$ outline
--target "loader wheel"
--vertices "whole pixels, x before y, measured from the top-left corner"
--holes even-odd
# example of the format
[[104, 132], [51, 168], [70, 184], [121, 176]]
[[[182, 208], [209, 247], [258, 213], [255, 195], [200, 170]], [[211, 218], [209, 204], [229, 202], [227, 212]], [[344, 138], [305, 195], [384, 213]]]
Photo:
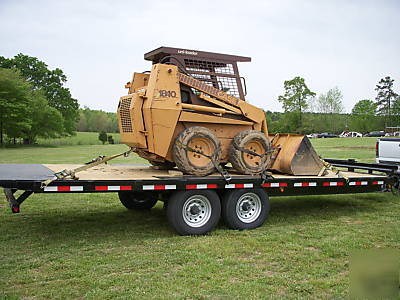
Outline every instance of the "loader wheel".
[[175, 167], [175, 163], [174, 162], [166, 161], [162, 162], [156, 161], [149, 161], [151, 165], [158, 167], [158, 169], [165, 170], [169, 170], [174, 168]]
[[117, 193], [121, 202], [127, 209], [136, 210], [146, 210], [150, 209], [155, 206], [158, 200], [157, 194], [148, 191], [146, 192], [136, 192], [126, 191], [122, 191]]
[[263, 133], [253, 130], [247, 130], [241, 132], [235, 136], [231, 144], [229, 151], [229, 159], [233, 167], [238, 171], [243, 174], [248, 174], [253, 175], [262, 173], [267, 167], [268, 161], [268, 154], [261, 157], [249, 154], [239, 149], [246, 149], [258, 154], [261, 155], [265, 153], [271, 149], [270, 141], [268, 139]]
[[[203, 127], [195, 126], [186, 129], [178, 136], [173, 147], [173, 157], [177, 167], [182, 171], [187, 174], [199, 176], [205, 176], [214, 172], [215, 168], [213, 163], [209, 157], [213, 157], [217, 164], [219, 163], [221, 152], [220, 140], [208, 129]], [[189, 150], [192, 149], [198, 151], [208, 156], [206, 156]]]

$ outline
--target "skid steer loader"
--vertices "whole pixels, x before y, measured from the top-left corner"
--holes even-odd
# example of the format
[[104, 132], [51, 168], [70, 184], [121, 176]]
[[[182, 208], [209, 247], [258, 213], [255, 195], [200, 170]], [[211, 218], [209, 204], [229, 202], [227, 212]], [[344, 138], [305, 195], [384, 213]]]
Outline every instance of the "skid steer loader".
[[160, 47], [146, 54], [143, 58], [152, 62], [151, 71], [133, 74], [133, 79], [125, 85], [129, 94], [120, 98], [118, 109], [118, 119], [122, 142], [128, 145], [141, 157], [147, 159], [151, 164], [164, 168], [176, 167], [186, 174], [201, 176], [209, 175], [230, 162], [234, 170], [242, 174], [256, 175], [270, 169], [283, 173], [297, 175], [317, 175], [323, 167], [322, 163], [306, 137], [301, 135], [283, 134], [269, 136], [264, 111], [245, 101], [246, 91], [245, 79], [239, 75], [237, 62], [249, 62], [251, 58], [223, 54], [165, 47]]

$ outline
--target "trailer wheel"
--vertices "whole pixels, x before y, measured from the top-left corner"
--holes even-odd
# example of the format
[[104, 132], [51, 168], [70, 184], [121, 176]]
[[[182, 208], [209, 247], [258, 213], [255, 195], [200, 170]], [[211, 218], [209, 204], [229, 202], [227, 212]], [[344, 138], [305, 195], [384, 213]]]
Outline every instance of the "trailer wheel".
[[191, 190], [187, 191], [181, 191], [174, 193], [168, 201], [167, 210], [167, 215], [170, 225], [181, 235], [201, 235], [210, 232], [216, 225], [220, 219], [221, 209], [220, 199], [216, 192], [207, 190]]
[[[209, 157], [212, 156], [217, 164], [220, 161], [221, 149], [220, 141], [218, 139], [213, 133], [212, 131], [204, 127], [194, 126], [186, 129], [179, 134], [173, 146], [173, 155], [174, 161], [180, 170], [187, 174], [198, 176], [205, 176], [215, 172], [215, 166]], [[191, 151], [191, 149], [201, 152], [205, 155]]]
[[225, 194], [222, 203], [222, 214], [224, 221], [229, 228], [239, 230], [256, 228], [262, 225], [265, 221], [267, 219], [270, 207], [268, 196], [264, 190], [260, 189], [240, 189], [236, 190], [230, 191]]
[[119, 199], [123, 206], [124, 206], [128, 209], [135, 210], [146, 210], [150, 209], [155, 206], [158, 200], [157, 195], [157, 194], [150, 192], [138, 192], [124, 191], [120, 191], [122, 192], [118, 192]]
[[229, 153], [229, 160], [234, 168], [243, 174], [247, 174], [251, 175], [258, 174], [262, 173], [267, 167], [268, 161], [268, 154], [261, 157], [250, 154], [240, 150], [245, 149], [260, 155], [264, 154], [271, 149], [270, 141], [268, 139], [263, 133], [253, 130], [246, 130], [237, 134], [234, 138], [230, 146]]

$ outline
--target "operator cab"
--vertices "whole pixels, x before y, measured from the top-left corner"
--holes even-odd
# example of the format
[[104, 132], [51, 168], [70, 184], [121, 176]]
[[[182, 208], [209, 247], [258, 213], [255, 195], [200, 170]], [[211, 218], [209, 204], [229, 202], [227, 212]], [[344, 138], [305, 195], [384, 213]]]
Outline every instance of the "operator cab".
[[[153, 65], [157, 63], [172, 64], [176, 65], [180, 72], [188, 75], [206, 84], [223, 91], [228, 94], [241, 99], [245, 101], [246, 91], [245, 79], [239, 75], [237, 62], [250, 62], [252, 58], [239, 56], [200, 51], [167, 47], [161, 47], [149, 52], [144, 55], [145, 60], [153, 61]], [[195, 97], [196, 91], [186, 86], [181, 86], [181, 101], [184, 103], [192, 103]]]

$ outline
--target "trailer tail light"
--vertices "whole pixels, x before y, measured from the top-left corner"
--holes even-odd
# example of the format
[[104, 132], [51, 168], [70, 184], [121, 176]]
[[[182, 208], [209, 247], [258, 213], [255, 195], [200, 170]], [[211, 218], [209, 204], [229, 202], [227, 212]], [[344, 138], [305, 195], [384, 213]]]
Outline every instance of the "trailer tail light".
[[379, 156], [379, 140], [377, 140], [376, 143], [375, 147], [376, 157], [377, 159]]

